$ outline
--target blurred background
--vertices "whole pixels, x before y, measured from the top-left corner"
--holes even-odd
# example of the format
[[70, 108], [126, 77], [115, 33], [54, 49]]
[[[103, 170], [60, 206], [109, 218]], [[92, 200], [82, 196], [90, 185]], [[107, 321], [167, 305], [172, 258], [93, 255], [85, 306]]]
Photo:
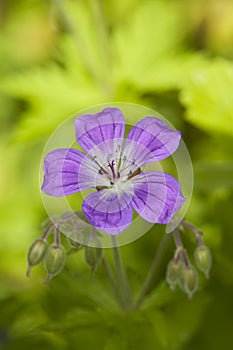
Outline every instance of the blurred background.
[[[233, 172], [233, 0], [227, 0], [63, 0], [0, 0], [0, 172], [0, 349], [99, 349], [103, 350], [154, 349], [183, 349], [194, 350], [228, 348], [233, 342], [232, 328], [233, 322], [233, 262], [232, 258], [233, 240], [232, 228]], [[195, 178], [194, 194], [186, 217], [203, 230], [206, 244], [210, 247], [213, 255], [213, 265], [208, 282], [201, 278], [199, 289], [191, 303], [183, 292], [170, 291], [164, 280], [166, 266], [174, 251], [174, 244], [170, 243], [157, 276], [156, 287], [141, 310], [125, 314], [119, 311], [114, 303], [104, 272], [101, 267], [95, 276], [91, 276], [81, 253], [73, 254], [68, 257], [65, 269], [47, 287], [43, 283], [45, 273], [42, 266], [35, 268], [30, 279], [25, 277], [27, 251], [32, 241], [41, 235], [39, 225], [47, 217], [42, 204], [38, 177], [41, 153], [50, 134], [66, 118], [84, 108], [112, 101], [138, 103], [154, 109], [162, 114], [181, 131], [192, 158]], [[121, 249], [135, 294], [141, 285], [165, 228], [156, 226], [139, 240]], [[185, 236], [186, 243], [191, 257], [194, 241]]]

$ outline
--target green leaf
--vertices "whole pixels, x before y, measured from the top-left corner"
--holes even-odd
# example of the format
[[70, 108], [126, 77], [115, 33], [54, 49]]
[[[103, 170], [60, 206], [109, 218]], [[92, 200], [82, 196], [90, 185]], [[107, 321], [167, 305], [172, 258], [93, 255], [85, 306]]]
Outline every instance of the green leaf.
[[184, 344], [188, 342], [194, 333], [198, 330], [200, 321], [210, 300], [209, 296], [203, 294], [196, 294], [192, 301], [189, 301], [185, 295], [180, 291], [171, 291], [166, 283], [163, 282], [158, 285], [156, 289], [149, 294], [144, 301], [143, 306], [143, 312], [146, 312], [148, 317], [153, 324], [153, 329], [162, 349], [180, 349]]
[[[131, 14], [141, 1], [142, 0], [126, 0], [122, 1], [110, 0], [105, 0], [103, 1], [104, 5], [104, 10], [106, 14], [106, 19], [107, 19], [110, 26], [116, 25], [125, 20]], [[101, 0], [96, 1], [99, 2], [97, 1], [101, 2]]]
[[191, 74], [197, 70], [208, 65], [209, 64], [207, 59], [203, 54], [185, 53], [179, 52], [167, 55], [167, 54], [160, 58], [150, 67], [146, 69], [142, 75], [135, 74], [133, 78], [134, 83], [140, 91], [149, 91], [153, 92], [155, 91], [162, 92], [170, 90], [179, 90], [183, 88], [187, 82]]
[[25, 112], [21, 114], [21, 120], [17, 128], [15, 138], [20, 141], [25, 140], [32, 140], [37, 137], [47, 135], [51, 132], [67, 117], [88, 105], [96, 104], [103, 99], [101, 93], [92, 81], [80, 76], [80, 69], [76, 75], [71, 71], [60, 68], [58, 65], [52, 64], [44, 68], [35, 68], [32, 70], [6, 78], [0, 83], [0, 89], [7, 94], [25, 101], [30, 104]]
[[233, 163], [229, 162], [228, 163], [224, 162], [218, 163], [207, 163], [201, 162], [203, 163], [198, 163], [194, 165], [195, 187], [200, 190], [209, 191], [217, 190], [222, 189], [233, 189]]
[[87, 2], [83, 1], [76, 2], [78, 1], [69, 0], [64, 4], [60, 1], [55, 1], [56, 7], [66, 29], [70, 34], [73, 40], [80, 58], [87, 71], [102, 87], [107, 88], [111, 77], [108, 70], [109, 68], [108, 41], [108, 35], [102, 8], [100, 3], [92, 0]]
[[134, 81], [137, 75], [140, 79], [144, 78], [143, 74], [146, 72], [149, 77], [149, 72], [156, 66], [156, 62], [163, 60], [166, 57], [170, 57], [173, 53], [178, 51], [184, 35], [182, 29], [182, 12], [177, 2], [172, 3], [163, 1], [144, 1], [131, 12], [126, 21], [116, 28], [113, 37], [113, 50], [116, 63], [115, 68], [115, 77], [116, 81]]
[[187, 108], [186, 113], [186, 119], [194, 125], [208, 132], [213, 133], [215, 132], [233, 135], [233, 130], [232, 126], [233, 120], [233, 106], [232, 102], [233, 98], [233, 64], [229, 61], [221, 59], [216, 59], [206, 67], [195, 70], [187, 82], [185, 87], [180, 96], [182, 104]]

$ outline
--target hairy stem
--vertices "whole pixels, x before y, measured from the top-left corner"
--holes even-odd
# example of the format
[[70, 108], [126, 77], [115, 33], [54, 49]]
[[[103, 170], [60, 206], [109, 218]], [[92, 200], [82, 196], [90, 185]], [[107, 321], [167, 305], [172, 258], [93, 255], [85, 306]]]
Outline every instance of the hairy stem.
[[54, 235], [54, 243], [58, 248], [60, 245], [60, 232], [58, 228], [55, 228]]
[[116, 280], [110, 265], [109, 266], [108, 260], [104, 257], [103, 256], [102, 262], [106, 271], [107, 277], [112, 288], [113, 293], [117, 301], [121, 308], [125, 307], [122, 304], [121, 297], [119, 291], [118, 284]]
[[98, 69], [99, 71], [99, 82], [104, 90], [105, 94], [108, 96], [113, 93], [112, 79], [111, 68], [111, 52], [109, 42], [109, 36], [107, 24], [106, 19], [104, 14], [103, 1], [101, 0], [88, 0], [90, 9], [92, 14], [94, 26], [95, 27], [96, 39], [98, 46], [99, 61], [101, 62]]
[[81, 32], [78, 28], [77, 23], [74, 24], [64, 1], [60, 0], [53, 0], [54, 3], [56, 7], [59, 12], [61, 19], [63, 23], [64, 27], [74, 40], [75, 43], [79, 54], [81, 58], [83, 63], [86, 67], [86, 68], [93, 77], [98, 81], [97, 72], [95, 72], [92, 62], [89, 55], [87, 51], [86, 45], [81, 34]]
[[48, 226], [44, 232], [41, 238], [42, 240], [46, 240], [49, 235], [54, 228], [54, 224], [52, 224]]
[[182, 243], [178, 229], [177, 228], [173, 231], [173, 235], [176, 247], [179, 248], [183, 248], [183, 243]]
[[121, 257], [119, 249], [118, 249], [115, 237], [112, 237], [113, 243], [113, 256], [117, 278], [119, 283], [118, 287], [119, 293], [121, 297], [123, 308], [126, 311], [130, 310], [132, 304], [131, 291], [129, 283], [125, 269]]
[[98, 34], [96, 40], [99, 47], [98, 56], [101, 55], [99, 61], [101, 65], [96, 66], [96, 62], [98, 62], [98, 58], [90, 52], [88, 44], [86, 38], [86, 33], [83, 29], [78, 27], [77, 20], [75, 23], [70, 14], [66, 4], [63, 0], [53, 0], [54, 3], [59, 12], [62, 21], [65, 28], [70, 34], [77, 48], [77, 51], [82, 60], [83, 63], [90, 75], [94, 78], [97, 83], [103, 90], [107, 96], [112, 92], [112, 85], [110, 79], [111, 75], [110, 70], [110, 65], [111, 61], [110, 52], [108, 41], [108, 35], [107, 30], [106, 23], [103, 12], [102, 3], [100, 0], [89, 0], [88, 3], [90, 9], [86, 10], [91, 12], [92, 18], [89, 19], [94, 27], [94, 34]]
[[197, 242], [200, 247], [202, 247], [204, 244], [202, 236], [203, 236], [203, 232], [197, 228], [192, 224], [191, 223], [184, 220], [183, 222], [182, 220], [182, 226], [185, 227], [192, 232], [193, 232], [194, 235]]
[[181, 241], [180, 234], [178, 228], [177, 228], [173, 231], [173, 235], [176, 247], [177, 248], [175, 256], [176, 256], [177, 260], [178, 261], [181, 257], [184, 263], [186, 268], [190, 268], [190, 265], [188, 257], [186, 252], [183, 246], [182, 239]]
[[164, 253], [168, 245], [169, 240], [170, 236], [166, 234], [165, 234], [158, 247], [154, 256], [150, 269], [141, 289], [140, 293], [136, 301], [133, 306], [133, 309], [138, 309], [141, 305], [146, 295], [149, 293], [151, 289], [154, 284], [155, 279], [158, 272], [159, 266], [161, 262]]

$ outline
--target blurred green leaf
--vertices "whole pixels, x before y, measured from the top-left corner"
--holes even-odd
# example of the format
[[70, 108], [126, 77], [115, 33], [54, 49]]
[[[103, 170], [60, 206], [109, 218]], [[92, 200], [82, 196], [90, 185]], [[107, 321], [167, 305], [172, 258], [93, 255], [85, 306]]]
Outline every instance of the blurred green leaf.
[[[193, 336], [199, 329], [200, 321], [204, 314], [206, 309], [211, 299], [206, 295], [195, 295], [194, 299], [190, 301], [181, 294], [181, 292], [174, 292], [168, 291], [168, 286], [163, 283], [153, 292], [148, 296], [149, 300], [154, 300], [157, 305], [156, 309], [150, 306], [148, 313], [154, 326], [154, 330], [160, 343], [162, 349], [181, 349]], [[164, 299], [163, 293], [167, 296]]]
[[[103, 0], [105, 16], [108, 23], [109, 22], [110, 26], [117, 25], [127, 19], [134, 10], [140, 3], [142, 1], [138, 0], [126, 0], [122, 1], [108, 0]], [[100, 2], [101, 4], [101, 0], [96, 0]]]
[[6, 71], [11, 71], [14, 66], [14, 68], [27, 67], [31, 64], [36, 63], [40, 63], [49, 58], [52, 53], [54, 40], [57, 34], [55, 30], [52, 28], [50, 16], [47, 15], [50, 9], [50, 5], [49, 2], [41, 2], [37, 0], [32, 1], [28, 0], [21, 0], [10, 4], [2, 1], [0, 12], [1, 19], [0, 23], [1, 27], [0, 34], [0, 52], [1, 70]]
[[194, 165], [195, 186], [197, 190], [212, 191], [222, 189], [233, 189], [233, 163], [198, 163]]
[[69, 71], [61, 68], [58, 65], [52, 64], [45, 68], [38, 68], [4, 79], [0, 84], [0, 89], [6, 93], [14, 97], [19, 98], [29, 103], [29, 107], [20, 117], [20, 122], [17, 128], [15, 136], [17, 140], [32, 140], [40, 136], [47, 135], [53, 131], [59, 123], [76, 111], [81, 109], [88, 105], [97, 103], [103, 99], [101, 93], [91, 80], [80, 79], [80, 70], [78, 77], [74, 74], [73, 70]]
[[140, 91], [155, 91], [162, 92], [172, 90], [178, 90], [182, 89], [187, 82], [191, 74], [201, 67], [206, 67], [208, 64], [208, 59], [203, 54], [179, 52], [177, 53], [165, 54], [164, 57], [160, 58], [147, 69], [143, 73], [143, 75], [135, 74], [133, 77], [133, 81], [136, 85]]
[[233, 135], [233, 130], [232, 126], [233, 120], [233, 107], [232, 103], [233, 97], [233, 64], [229, 61], [221, 59], [217, 59], [212, 62], [204, 69], [199, 69], [195, 71], [187, 82], [185, 87], [181, 93], [181, 101], [186, 108], [186, 117], [189, 122], [206, 131], [212, 133], [216, 132], [231, 135]]
[[[125, 23], [121, 23], [121, 26], [116, 27], [112, 43], [115, 62], [115, 68], [114, 75], [117, 82], [124, 81], [135, 82], [135, 75], [137, 80], [144, 79], [144, 73], [149, 76], [150, 72], [155, 68], [157, 63], [172, 55], [179, 50], [184, 34], [182, 27], [182, 14], [178, 2], [168, 2], [167, 1], [147, 1], [143, 2], [132, 11], [129, 17], [126, 18]], [[153, 36], [153, 42], [150, 41]]]

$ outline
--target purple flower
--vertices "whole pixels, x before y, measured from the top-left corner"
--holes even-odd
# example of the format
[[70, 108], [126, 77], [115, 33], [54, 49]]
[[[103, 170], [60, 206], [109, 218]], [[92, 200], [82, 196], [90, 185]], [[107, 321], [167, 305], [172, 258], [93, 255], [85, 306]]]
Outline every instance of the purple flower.
[[174, 177], [162, 172], [143, 172], [142, 167], [150, 163], [164, 159], [176, 151], [181, 137], [180, 132], [171, 129], [159, 119], [154, 117], [146, 117], [139, 121], [129, 132], [124, 144], [125, 122], [122, 112], [116, 108], [107, 108], [98, 113], [83, 115], [75, 120], [76, 140], [86, 153], [81, 152], [75, 149], [57, 149], [47, 154], [44, 163], [44, 181], [42, 187], [43, 192], [51, 196], [65, 196], [94, 187], [94, 192], [89, 194], [85, 199], [82, 206], [83, 211], [91, 224], [97, 228], [115, 236], [127, 228], [132, 221], [133, 207], [142, 218], [149, 222], [164, 224], [168, 223], [184, 202], [179, 183]]

